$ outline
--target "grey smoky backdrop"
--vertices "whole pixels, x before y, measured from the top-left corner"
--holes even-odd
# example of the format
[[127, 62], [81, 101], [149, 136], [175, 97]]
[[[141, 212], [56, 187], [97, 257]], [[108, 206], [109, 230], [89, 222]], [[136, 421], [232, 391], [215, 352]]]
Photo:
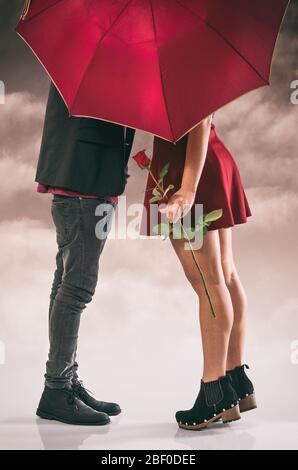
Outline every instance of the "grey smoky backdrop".
[[[49, 291], [54, 267], [55, 235], [50, 214], [50, 196], [37, 194], [34, 179], [49, 83], [49, 78], [28, 48], [13, 31], [24, 1], [18, 0], [0, 0], [0, 79], [5, 83], [6, 103], [0, 106], [0, 323], [0, 430], [3, 435], [2, 448], [174, 448], [297, 448], [298, 405], [297, 401], [298, 371], [295, 349], [298, 338], [298, 270], [297, 266], [298, 198], [297, 180], [298, 168], [298, 105], [291, 102], [291, 83], [298, 78], [298, 0], [291, 1], [276, 48], [272, 70], [272, 85], [250, 93], [217, 112], [215, 121], [218, 133], [232, 152], [239, 166], [253, 214], [246, 225], [234, 228], [235, 257], [249, 299], [249, 322], [246, 360], [251, 366], [251, 374], [256, 383], [259, 411], [245, 417], [227, 433], [219, 429], [195, 436], [177, 430], [174, 421], [174, 410], [191, 406], [198, 390], [202, 364], [197, 316], [197, 302], [167, 241], [155, 240], [109, 240], [102, 258], [98, 290], [93, 302], [83, 315], [80, 339], [80, 371], [87, 384], [105, 399], [120, 401], [125, 413], [111, 429], [98, 435], [83, 434], [78, 437], [77, 432], [38, 424], [33, 415], [43, 384], [44, 363], [47, 353], [47, 315]], [[130, 162], [131, 177], [126, 191], [127, 203], [142, 202], [146, 175]], [[142, 148], [152, 151], [152, 135], [137, 131], [132, 155]]]

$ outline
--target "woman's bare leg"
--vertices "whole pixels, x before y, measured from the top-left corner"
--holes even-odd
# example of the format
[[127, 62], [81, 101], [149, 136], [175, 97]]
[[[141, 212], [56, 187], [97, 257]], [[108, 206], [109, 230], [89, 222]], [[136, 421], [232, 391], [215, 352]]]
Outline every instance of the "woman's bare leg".
[[203, 271], [217, 315], [216, 319], [213, 318], [206, 294], [204, 290], [201, 278], [192, 258], [191, 252], [185, 249], [185, 241], [171, 238], [172, 244], [185, 272], [187, 278], [197, 294], [199, 298], [199, 311], [204, 360], [203, 381], [206, 382], [216, 380], [221, 376], [225, 375], [229, 342], [230, 335], [233, 323], [233, 308], [229, 291], [226, 285], [221, 262], [221, 256], [219, 234], [217, 230], [213, 230], [208, 232], [204, 238], [203, 245], [200, 249], [195, 251], [195, 255]]
[[231, 227], [226, 229], [220, 229], [219, 233], [221, 256], [221, 262], [225, 280], [225, 283], [230, 294], [233, 307], [234, 316], [234, 320], [229, 343], [226, 369], [231, 370], [243, 363], [243, 354], [246, 331], [247, 301], [245, 292], [238, 275], [233, 258], [232, 243], [232, 231]]

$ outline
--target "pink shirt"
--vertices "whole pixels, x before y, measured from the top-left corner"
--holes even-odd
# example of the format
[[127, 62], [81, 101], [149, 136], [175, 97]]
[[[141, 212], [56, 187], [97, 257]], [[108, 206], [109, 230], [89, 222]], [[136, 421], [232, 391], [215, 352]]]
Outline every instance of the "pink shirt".
[[[49, 193], [59, 195], [76, 197], [87, 198], [100, 199], [100, 197], [99, 196], [95, 196], [89, 195], [84, 194], [65, 189], [50, 187], [46, 186], [42, 184], [38, 183], [37, 190], [37, 192], [42, 193]], [[118, 202], [118, 197], [116, 196], [108, 196], [103, 198], [111, 202], [116, 203]]]
[[[99, 197], [97, 196], [88, 195], [66, 189], [57, 188], [43, 185], [44, 184], [38, 183], [37, 190], [37, 192], [42, 193], [49, 193], [59, 195], [76, 197], [87, 198], [99, 199]], [[107, 196], [103, 198], [113, 203], [117, 203], [118, 201], [118, 197], [116, 196]], [[126, 127], [124, 127], [124, 141], [126, 138]]]

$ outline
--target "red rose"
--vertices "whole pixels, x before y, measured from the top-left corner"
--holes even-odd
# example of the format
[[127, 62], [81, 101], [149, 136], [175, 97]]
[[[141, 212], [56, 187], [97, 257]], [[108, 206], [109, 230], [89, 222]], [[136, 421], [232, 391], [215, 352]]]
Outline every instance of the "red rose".
[[134, 155], [133, 158], [141, 169], [150, 169], [151, 161], [151, 159], [146, 155], [145, 150], [143, 150]]

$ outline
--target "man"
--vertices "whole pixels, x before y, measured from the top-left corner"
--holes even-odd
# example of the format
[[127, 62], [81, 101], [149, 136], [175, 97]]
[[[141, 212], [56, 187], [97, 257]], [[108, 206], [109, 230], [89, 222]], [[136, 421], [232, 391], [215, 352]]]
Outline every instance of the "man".
[[50, 347], [48, 360], [46, 365], [45, 386], [36, 414], [44, 419], [52, 419], [71, 424], [94, 425], [103, 425], [110, 422], [109, 416], [119, 414], [121, 410], [118, 404], [99, 401], [90, 395], [79, 380], [77, 372], [76, 352], [81, 313], [91, 300], [96, 288], [100, 255], [105, 245], [118, 195], [123, 193], [127, 179], [127, 164], [133, 142], [135, 130], [115, 124], [90, 118], [70, 117], [66, 106], [55, 86], [51, 84], [48, 100], [42, 141], [36, 176], [39, 192], [53, 193], [52, 216], [56, 227], [58, 251], [56, 258], [56, 269], [50, 298], [49, 317], [49, 335]]

